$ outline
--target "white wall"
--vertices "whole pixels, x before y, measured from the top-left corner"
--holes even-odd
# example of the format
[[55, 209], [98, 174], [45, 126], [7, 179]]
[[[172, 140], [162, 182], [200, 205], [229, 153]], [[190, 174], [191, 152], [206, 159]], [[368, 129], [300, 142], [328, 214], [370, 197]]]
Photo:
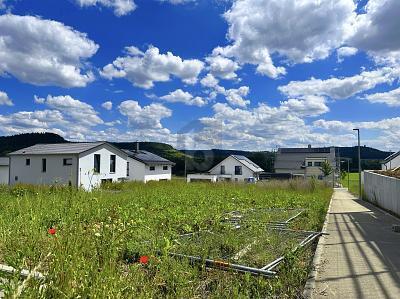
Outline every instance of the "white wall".
[[[233, 181], [236, 181], [236, 179], [239, 181], [243, 181], [247, 178], [256, 176], [255, 175], [250, 169], [249, 169], [244, 165], [234, 158], [230, 156], [224, 160], [222, 161], [210, 170], [210, 174], [221, 174], [221, 166], [224, 165], [225, 167], [225, 174], [227, 175], [231, 175]], [[235, 166], [242, 166], [242, 175], [235, 175]]]
[[154, 171], [150, 171], [150, 167], [151, 166], [147, 165], [145, 167], [145, 176], [144, 180], [145, 182], [152, 181], [167, 180], [171, 180], [172, 165], [166, 165], [164, 166], [168, 166], [168, 170], [163, 170], [163, 166], [165, 165], [152, 165], [156, 168], [155, 169]]
[[0, 166], [0, 184], [8, 184], [9, 182], [9, 166], [1, 165]]
[[127, 178], [128, 180], [133, 181], [144, 181], [145, 173], [145, 164], [136, 160], [132, 158], [128, 157], [127, 160], [129, 163], [129, 175]]
[[387, 170], [394, 169], [398, 167], [400, 167], [400, 155], [396, 157], [390, 161], [385, 164], [382, 164], [382, 170]]
[[[11, 185], [19, 183], [32, 184], [69, 184], [70, 181], [73, 186], [76, 186], [77, 180], [77, 155], [12, 155], [10, 158], [10, 183]], [[72, 158], [72, 165], [63, 166], [63, 158]], [[47, 162], [46, 172], [42, 172], [42, 159], [45, 158]], [[30, 158], [30, 165], [26, 165], [26, 159]]]
[[[121, 180], [126, 179], [127, 157], [121, 153], [121, 152], [106, 144], [102, 145], [102, 146], [80, 154], [79, 157], [79, 186], [87, 190], [90, 190], [95, 187], [99, 187], [102, 179], [110, 179], [114, 182]], [[100, 154], [100, 172], [97, 174], [94, 173], [94, 154]], [[115, 173], [110, 173], [110, 155], [116, 155], [116, 166]]]
[[389, 210], [400, 216], [400, 179], [398, 179], [386, 176], [369, 171], [364, 171], [364, 193], [367, 200], [387, 210]]

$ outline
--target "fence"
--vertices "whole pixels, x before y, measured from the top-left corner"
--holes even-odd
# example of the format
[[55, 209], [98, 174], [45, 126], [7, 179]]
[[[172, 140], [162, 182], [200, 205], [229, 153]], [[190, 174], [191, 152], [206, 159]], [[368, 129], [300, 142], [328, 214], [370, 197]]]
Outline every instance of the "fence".
[[386, 176], [370, 171], [364, 171], [364, 193], [365, 199], [383, 208], [396, 214], [396, 215], [400, 215], [400, 179], [395, 178]]

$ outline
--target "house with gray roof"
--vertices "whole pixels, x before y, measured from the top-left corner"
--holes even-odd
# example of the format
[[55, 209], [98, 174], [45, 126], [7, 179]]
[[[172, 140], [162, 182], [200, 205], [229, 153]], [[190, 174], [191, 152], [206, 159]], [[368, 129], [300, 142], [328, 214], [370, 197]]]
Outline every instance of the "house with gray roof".
[[8, 155], [10, 168], [9, 184], [14, 185], [19, 183], [28, 184], [59, 185], [69, 185], [79, 187], [87, 190], [91, 190], [96, 187], [105, 182], [114, 182], [125, 180], [127, 176], [127, 159], [128, 155], [123, 151], [106, 142], [85, 142], [83, 143], [38, 144], [12, 152]]
[[320, 168], [324, 161], [328, 162], [332, 167], [336, 168], [336, 152], [334, 147], [318, 147], [314, 148], [310, 145], [306, 148], [279, 148], [276, 155], [274, 166], [276, 173], [287, 174], [291, 174], [292, 176], [309, 177], [317, 177], [321, 178], [323, 174]]
[[186, 177], [188, 182], [197, 181], [203, 181], [205, 180], [213, 182], [222, 181], [233, 181], [240, 182], [251, 181], [253, 182], [258, 180], [260, 175], [264, 170], [259, 166], [255, 163], [246, 157], [241, 155], [230, 155], [222, 161], [210, 169], [207, 173], [195, 174], [190, 174]]
[[141, 182], [156, 181], [171, 180], [172, 174], [172, 167], [176, 164], [164, 158], [150, 152], [137, 148], [136, 150], [122, 150], [128, 155], [127, 162], [127, 180], [132, 181], [143, 181]]
[[394, 153], [383, 160], [381, 163], [382, 170], [391, 170], [400, 168], [400, 151], [395, 153]]

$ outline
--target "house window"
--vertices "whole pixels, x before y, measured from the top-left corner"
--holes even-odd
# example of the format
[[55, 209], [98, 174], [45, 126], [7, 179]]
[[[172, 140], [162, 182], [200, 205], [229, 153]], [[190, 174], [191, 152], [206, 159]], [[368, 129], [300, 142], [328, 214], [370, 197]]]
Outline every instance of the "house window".
[[129, 172], [129, 162], [127, 162], [126, 176], [129, 177], [130, 173]]
[[110, 173], [115, 173], [116, 167], [116, 155], [110, 155]]
[[72, 158], [64, 158], [63, 161], [63, 166], [67, 166], [72, 165]]
[[149, 169], [151, 171], [155, 171], [155, 166], [150, 166]]
[[26, 161], [26, 166], [30, 166], [30, 158], [27, 158]]
[[314, 166], [319, 167], [323, 166], [322, 165], [322, 162], [314, 162]]
[[164, 165], [163, 168], [163, 170], [168, 170], [168, 166], [166, 165]]
[[312, 162], [308, 162], [307, 165], [308, 167], [312, 167], [313, 165], [313, 163]]
[[235, 166], [235, 175], [242, 175], [242, 166]]
[[100, 154], [95, 154], [94, 157], [94, 172], [96, 173], [100, 173], [100, 156], [101, 158]]
[[220, 168], [221, 174], [225, 174], [225, 166], [223, 165], [221, 165], [221, 170]]
[[47, 170], [47, 161], [44, 157], [42, 160], [42, 172], [46, 172]]

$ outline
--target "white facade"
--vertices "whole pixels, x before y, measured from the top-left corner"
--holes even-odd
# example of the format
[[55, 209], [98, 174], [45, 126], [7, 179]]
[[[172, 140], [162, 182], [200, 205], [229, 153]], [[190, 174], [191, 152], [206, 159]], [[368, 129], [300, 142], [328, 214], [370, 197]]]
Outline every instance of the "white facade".
[[140, 181], [144, 182], [153, 181], [167, 180], [171, 180], [172, 174], [172, 166], [165, 164], [166, 165], [160, 164], [146, 164], [130, 157], [128, 157], [127, 160], [129, 164], [129, 175], [127, 175], [127, 180], [132, 181]]
[[208, 173], [202, 174], [189, 174], [187, 177], [187, 182], [198, 181], [202, 180], [214, 182], [219, 181], [232, 181], [241, 182], [248, 181], [248, 179], [253, 178], [257, 181], [259, 173], [263, 171], [260, 167], [244, 157], [240, 159], [236, 158], [237, 156], [231, 155], [210, 169]]
[[[87, 190], [91, 190], [92, 188], [99, 187], [102, 181], [107, 180], [114, 182], [122, 181], [122, 180], [126, 179], [127, 169], [127, 158], [122, 152], [107, 144], [104, 144], [102, 147], [93, 149], [89, 151], [79, 154], [79, 167], [78, 178], [79, 186]], [[98, 174], [94, 172], [94, 154], [100, 154], [100, 170]], [[115, 172], [110, 172], [110, 156], [115, 154], [116, 158]]]
[[0, 157], [0, 184], [8, 184], [9, 182], [9, 158], [7, 157]]
[[[253, 177], [257, 177], [257, 174], [255, 173], [232, 156], [229, 156], [211, 169], [208, 173], [218, 175], [223, 175], [223, 176], [220, 180], [244, 181], [248, 178]], [[239, 172], [235, 172], [235, 167], [240, 167], [241, 169], [241, 173]], [[222, 168], [226, 168], [223, 174]]]
[[394, 154], [393, 155], [388, 157], [381, 165], [382, 166], [382, 170], [388, 170], [395, 169], [399, 167], [400, 167], [400, 152]]
[[[105, 142], [104, 144], [79, 154], [49, 154], [45, 155], [35, 154], [10, 155], [10, 186], [18, 183], [31, 184], [38, 184], [49, 185], [56, 184], [77, 186], [87, 190], [100, 186], [102, 180], [109, 180], [114, 182], [126, 178], [126, 155]], [[100, 155], [100, 169], [99, 173], [94, 173], [94, 154]], [[110, 172], [110, 156], [115, 154], [116, 158], [115, 172]], [[46, 163], [45, 172], [42, 163]]]

